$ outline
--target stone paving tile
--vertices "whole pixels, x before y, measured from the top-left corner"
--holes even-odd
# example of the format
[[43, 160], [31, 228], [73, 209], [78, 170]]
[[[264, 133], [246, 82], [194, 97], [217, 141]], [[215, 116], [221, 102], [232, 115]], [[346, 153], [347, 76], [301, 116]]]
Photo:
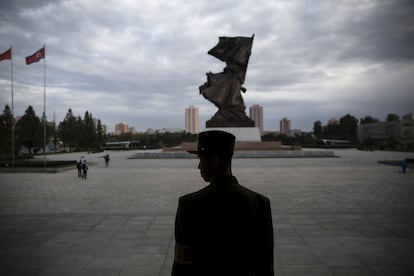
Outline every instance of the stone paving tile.
[[125, 266], [128, 261], [130, 257], [129, 255], [127, 256], [103, 256], [95, 255], [87, 264], [85, 267], [87, 269], [99, 268], [112, 269], [121, 269]]
[[412, 265], [407, 267], [408, 266], [388, 265], [377, 265], [375, 266], [371, 266], [372, 269], [379, 275], [383, 275], [402, 276], [412, 276], [414, 267]]
[[6, 275], [21, 276], [25, 276], [29, 275], [34, 276], [43, 275], [44, 269], [40, 269], [22, 268], [0, 268], [0, 275]]
[[116, 257], [129, 256], [134, 252], [134, 248], [135, 249], [133, 245], [121, 246], [114, 246], [112, 245], [108, 246], [108, 243], [101, 247], [100, 249], [96, 254], [96, 256], [109, 257]]
[[313, 253], [293, 253], [289, 252], [289, 253], [280, 252], [279, 251], [278, 256], [280, 260], [280, 264], [281, 266], [294, 265], [322, 265], [323, 263], [321, 259]]
[[366, 265], [358, 259], [358, 258], [351, 254], [336, 252], [332, 252], [329, 254], [325, 252], [322, 253], [318, 251], [314, 253], [329, 267], [362, 267]]
[[370, 265], [403, 265], [404, 261], [391, 254], [384, 249], [380, 247], [376, 247], [378, 248], [371, 248], [359, 251], [360, 252], [355, 252], [354, 255], [364, 263]]
[[332, 275], [330, 271], [330, 270], [323, 266], [319, 266], [309, 265], [301, 266], [297, 265], [299, 266], [281, 267], [276, 267], [275, 271], [275, 275], [282, 276], [328, 276]]
[[53, 263], [55, 265], [74, 265], [74, 267], [82, 267], [89, 263], [94, 255], [85, 253], [75, 254], [66, 253], [61, 255], [58, 258], [57, 257]]
[[83, 268], [84, 267], [80, 265], [68, 264], [54, 264], [50, 266], [49, 266], [45, 269], [41, 271], [41, 275], [48, 276], [57, 276], [55, 275], [64, 276], [74, 276], [79, 275]]
[[121, 273], [121, 275], [132, 275], [132, 273], [137, 273], [134, 275], [158, 275], [161, 269], [165, 256], [161, 254], [160, 255], [146, 254], [148, 255], [140, 254], [135, 254], [130, 256], [128, 262], [125, 267]]
[[333, 276], [373, 276], [378, 274], [371, 269], [369, 268], [330, 268], [329, 270], [331, 271], [332, 275]]
[[120, 274], [121, 270], [122, 269], [117, 268], [93, 267], [85, 267], [79, 271], [76, 275], [77, 276], [89, 276], [93, 275], [106, 276], [117, 276]]
[[311, 254], [313, 253], [312, 249], [309, 245], [305, 244], [285, 243], [277, 243], [276, 242], [275, 247], [276, 252], [283, 253], [298, 253]]
[[169, 243], [164, 243], [166, 244], [141, 244], [136, 246], [133, 250], [133, 254], [138, 255], [162, 255], [166, 254], [167, 250], [168, 250], [170, 245]]

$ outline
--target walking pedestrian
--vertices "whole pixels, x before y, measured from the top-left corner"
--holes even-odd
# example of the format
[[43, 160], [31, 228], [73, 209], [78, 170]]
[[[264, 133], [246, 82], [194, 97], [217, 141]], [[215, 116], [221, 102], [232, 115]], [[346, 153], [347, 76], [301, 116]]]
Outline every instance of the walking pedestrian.
[[105, 163], [105, 167], [108, 167], [109, 161], [110, 159], [109, 154], [106, 154], [104, 157]]
[[406, 172], [407, 166], [408, 164], [407, 159], [403, 159], [401, 162], [402, 173], [405, 174]]
[[82, 178], [85, 179], [87, 178], [88, 166], [86, 161], [85, 159], [82, 165], [82, 169], [83, 175], [82, 173]]
[[79, 160], [76, 165], [78, 172], [78, 177], [82, 177], [82, 160]]

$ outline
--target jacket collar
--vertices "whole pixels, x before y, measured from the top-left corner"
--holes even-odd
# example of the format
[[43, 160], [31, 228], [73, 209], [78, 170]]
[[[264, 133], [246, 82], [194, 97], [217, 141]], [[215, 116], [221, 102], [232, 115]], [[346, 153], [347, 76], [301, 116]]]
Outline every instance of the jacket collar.
[[217, 186], [230, 186], [237, 185], [239, 184], [237, 178], [231, 175], [229, 176], [220, 176], [213, 178], [210, 184], [210, 185]]

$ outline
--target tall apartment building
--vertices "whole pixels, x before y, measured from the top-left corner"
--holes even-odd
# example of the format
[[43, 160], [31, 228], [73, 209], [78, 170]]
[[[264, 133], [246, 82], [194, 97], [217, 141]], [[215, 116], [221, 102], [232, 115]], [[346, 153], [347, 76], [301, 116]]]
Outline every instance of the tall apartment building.
[[115, 124], [115, 135], [120, 135], [121, 133], [125, 133], [129, 132], [129, 130], [128, 123], [122, 122]]
[[255, 126], [259, 128], [260, 135], [263, 135], [263, 107], [259, 105], [256, 104], [251, 107], [250, 107], [249, 111], [250, 119], [254, 121], [255, 122]]
[[185, 131], [186, 133], [197, 134], [200, 132], [199, 123], [199, 112], [198, 108], [192, 105], [185, 109]]
[[282, 118], [282, 120], [280, 122], [280, 134], [287, 134], [290, 129], [291, 131], [291, 121], [285, 117], [286, 118]]

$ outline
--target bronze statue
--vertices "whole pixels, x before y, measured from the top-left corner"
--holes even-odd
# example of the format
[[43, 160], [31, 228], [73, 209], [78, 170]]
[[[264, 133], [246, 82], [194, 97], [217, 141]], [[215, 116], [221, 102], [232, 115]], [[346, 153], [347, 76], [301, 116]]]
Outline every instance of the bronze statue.
[[200, 93], [208, 100], [217, 106], [219, 110], [210, 120], [206, 122], [206, 127], [254, 127], [254, 121], [246, 116], [244, 102], [240, 91], [246, 92], [246, 89], [241, 85], [244, 83], [248, 62], [251, 52], [254, 36], [250, 37], [220, 37], [217, 45], [207, 53], [227, 63], [222, 73], [207, 73], [207, 82], [199, 87]]

